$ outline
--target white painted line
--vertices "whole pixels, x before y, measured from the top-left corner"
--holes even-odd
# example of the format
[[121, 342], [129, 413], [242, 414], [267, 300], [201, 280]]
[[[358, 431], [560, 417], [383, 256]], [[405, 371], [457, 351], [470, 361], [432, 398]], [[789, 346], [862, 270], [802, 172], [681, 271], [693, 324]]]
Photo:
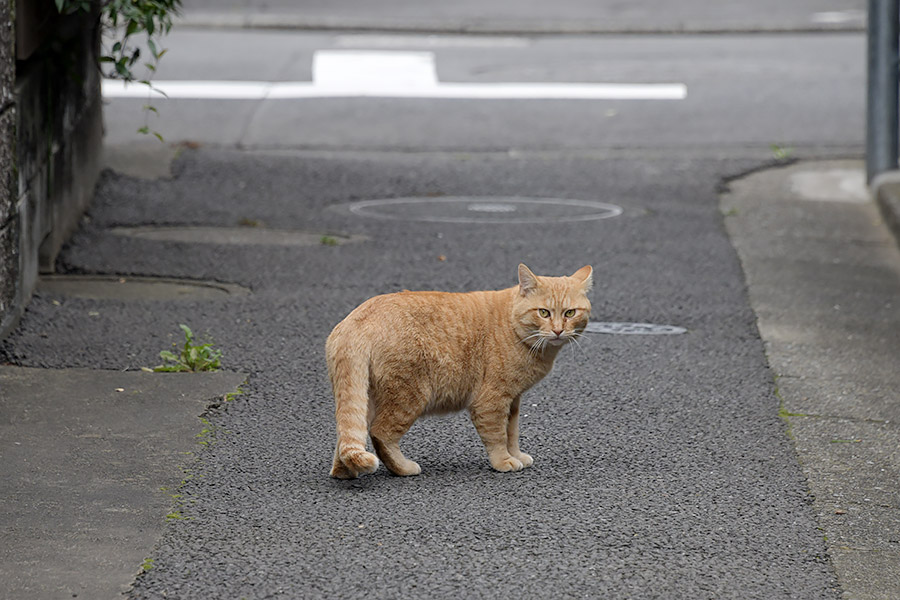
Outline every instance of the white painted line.
[[547, 99], [681, 100], [687, 97], [687, 87], [683, 84], [646, 84], [624, 83], [615, 84], [561, 83], [442, 83], [438, 81], [433, 52], [403, 52], [331, 50], [316, 52], [313, 59], [313, 82], [224, 81], [154, 81], [152, 89], [137, 83], [127, 85], [120, 80], [103, 80], [102, 94], [109, 98], [147, 98], [240, 99], [244, 100], [364, 97], [426, 99], [519, 99], [524, 100]]
[[647, 100], [676, 100], [685, 99], [687, 92], [686, 86], [682, 84], [587, 84], [545, 83], [493, 83], [489, 84], [473, 83], [442, 84], [432, 97], [464, 99], [616, 99]]
[[393, 90], [406, 90], [422, 88], [433, 88], [438, 85], [434, 53], [430, 52], [403, 52], [341, 50], [337, 51], [316, 51], [313, 58], [313, 82], [316, 86], [357, 95], [369, 95], [373, 92], [382, 91], [389, 93]]
[[509, 48], [523, 48], [531, 45], [531, 39], [520, 37], [472, 36], [458, 35], [385, 35], [363, 34], [349, 34], [337, 36], [334, 42], [336, 46], [344, 48]]
[[139, 98], [143, 99], [167, 97], [173, 98], [214, 99], [235, 99], [258, 100], [264, 99], [269, 96], [273, 83], [254, 81], [159, 81], [153, 82], [153, 89], [144, 84], [136, 83], [128, 84], [120, 80], [104, 79], [102, 83], [102, 93], [104, 97], [113, 98]]
[[814, 13], [811, 18], [811, 22], [822, 24], [839, 24], [855, 22], [862, 24], [865, 20], [866, 16], [866, 12], [861, 10], [842, 10], [840, 11], [827, 11]]

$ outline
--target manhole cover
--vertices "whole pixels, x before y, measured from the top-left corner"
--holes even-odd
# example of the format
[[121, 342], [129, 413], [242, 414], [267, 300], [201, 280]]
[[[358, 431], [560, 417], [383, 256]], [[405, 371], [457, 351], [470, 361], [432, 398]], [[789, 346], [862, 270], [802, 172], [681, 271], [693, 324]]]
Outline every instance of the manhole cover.
[[127, 300], [209, 300], [222, 299], [229, 296], [250, 294], [250, 290], [240, 285], [215, 282], [146, 277], [128, 277], [97, 275], [49, 275], [40, 277], [36, 289], [40, 294], [73, 298]]
[[584, 221], [604, 219], [622, 215], [623, 209], [616, 205], [595, 201], [553, 198], [488, 197], [408, 197], [402, 198], [367, 200], [349, 204], [349, 210], [356, 215], [391, 220], [448, 223], [476, 223], [513, 224]]
[[337, 245], [366, 240], [363, 236], [270, 229], [262, 227], [235, 227], [167, 226], [149, 227], [119, 227], [111, 230], [113, 234], [147, 240], [192, 243], [204, 243], [230, 245], [312, 246], [323, 245]]
[[590, 321], [584, 331], [588, 333], [614, 334], [623, 335], [666, 335], [683, 334], [688, 331], [684, 328], [676, 326], [645, 323], [615, 322], [600, 322]]

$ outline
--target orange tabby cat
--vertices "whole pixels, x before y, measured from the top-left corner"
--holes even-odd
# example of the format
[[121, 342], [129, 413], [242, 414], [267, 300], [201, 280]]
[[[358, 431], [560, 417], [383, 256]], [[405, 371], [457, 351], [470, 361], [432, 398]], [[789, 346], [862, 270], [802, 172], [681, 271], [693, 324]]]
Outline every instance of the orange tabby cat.
[[[521, 263], [518, 268], [519, 285], [505, 290], [464, 293], [404, 292], [377, 296], [361, 304], [334, 328], [326, 343], [326, 357], [336, 403], [337, 441], [331, 475], [344, 480], [375, 471], [379, 458], [395, 475], [418, 475], [420, 466], [402, 455], [398, 442], [421, 415], [467, 409], [487, 451], [491, 466], [498, 471], [517, 471], [532, 464], [533, 458], [519, 450], [518, 414], [521, 395], [549, 372], [561, 347], [581, 334], [588, 321], [591, 305], [586, 295], [592, 284], [592, 267], [585, 266], [569, 277], [538, 277]], [[365, 450], [368, 432], [378, 457]]]

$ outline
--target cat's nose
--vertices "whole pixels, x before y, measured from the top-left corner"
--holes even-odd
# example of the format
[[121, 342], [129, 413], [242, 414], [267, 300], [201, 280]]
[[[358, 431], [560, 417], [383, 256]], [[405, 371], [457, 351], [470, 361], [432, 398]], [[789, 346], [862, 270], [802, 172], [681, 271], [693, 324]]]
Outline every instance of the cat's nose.
[[560, 338], [563, 332], [563, 330], [559, 330], [553, 329], [553, 333], [555, 333], [557, 338]]

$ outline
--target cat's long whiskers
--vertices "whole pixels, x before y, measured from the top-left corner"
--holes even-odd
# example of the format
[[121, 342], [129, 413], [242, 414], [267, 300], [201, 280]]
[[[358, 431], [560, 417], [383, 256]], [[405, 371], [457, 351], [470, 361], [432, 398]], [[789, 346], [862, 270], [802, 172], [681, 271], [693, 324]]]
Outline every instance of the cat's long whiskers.
[[582, 336], [582, 334], [575, 332], [570, 338], [574, 346], [578, 350], [573, 350], [573, 353], [582, 352], [584, 351], [581, 345], [580, 339]]

